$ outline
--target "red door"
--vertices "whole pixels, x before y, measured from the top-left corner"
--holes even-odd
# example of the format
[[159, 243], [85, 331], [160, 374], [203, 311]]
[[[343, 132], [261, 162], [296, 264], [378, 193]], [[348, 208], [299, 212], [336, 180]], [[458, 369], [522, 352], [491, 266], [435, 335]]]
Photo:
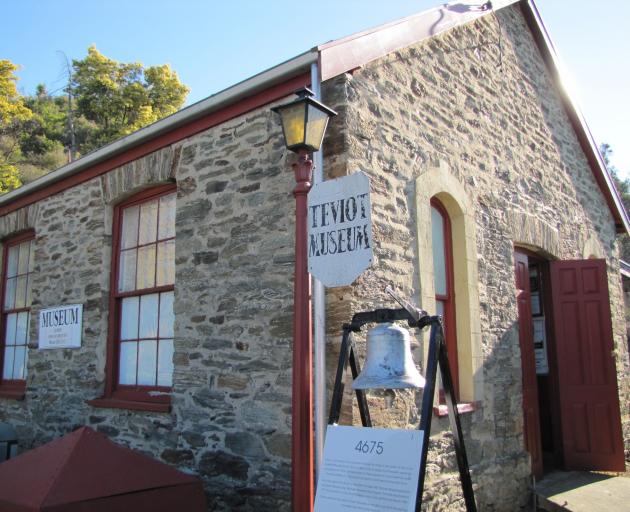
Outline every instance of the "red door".
[[537, 479], [543, 475], [543, 466], [541, 442], [536, 369], [533, 335], [533, 328], [529, 279], [529, 271], [528, 258], [526, 254], [515, 251], [515, 267], [519, 328], [519, 341], [521, 352], [523, 395], [524, 430], [525, 440], [525, 447], [531, 457], [532, 463], [532, 473]]
[[557, 356], [563, 447], [566, 470], [595, 470], [624, 471], [625, 467], [614, 356], [610, 307], [605, 260], [581, 260], [577, 261], [558, 261], [550, 264]]

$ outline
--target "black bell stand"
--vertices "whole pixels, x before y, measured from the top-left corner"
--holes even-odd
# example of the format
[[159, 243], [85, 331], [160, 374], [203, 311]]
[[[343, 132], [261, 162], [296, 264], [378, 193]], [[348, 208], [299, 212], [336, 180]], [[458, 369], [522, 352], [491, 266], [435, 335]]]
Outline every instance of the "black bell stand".
[[[424, 389], [419, 430], [424, 432], [421, 455], [419, 479], [416, 502], [416, 512], [420, 512], [425, 478], [437, 372], [439, 365], [450, 423], [454, 438], [454, 445], [467, 512], [477, 512], [464, 442], [443, 333], [443, 328], [440, 316], [423, 316], [416, 320], [407, 309], [400, 309], [380, 309], [354, 314], [351, 324], [343, 324], [343, 334], [331, 404], [328, 425], [338, 424], [344, 391], [343, 377], [349, 362], [351, 369], [353, 380], [357, 378], [361, 370], [354, 342], [351, 337], [351, 332], [359, 332], [366, 323], [383, 323], [406, 320], [410, 328], [422, 329], [431, 326], [426, 374], [426, 384]], [[362, 425], [365, 427], [372, 427], [365, 391], [361, 389], [355, 389]]]

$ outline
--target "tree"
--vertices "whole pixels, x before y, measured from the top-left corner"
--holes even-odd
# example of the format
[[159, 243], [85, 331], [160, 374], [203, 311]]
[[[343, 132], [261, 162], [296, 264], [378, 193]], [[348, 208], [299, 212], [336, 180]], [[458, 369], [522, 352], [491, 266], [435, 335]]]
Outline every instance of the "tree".
[[183, 104], [189, 89], [179, 81], [176, 73], [167, 65], [144, 68], [141, 63], [120, 63], [101, 54], [94, 45], [88, 49], [88, 54], [83, 60], [73, 60], [73, 72], [71, 89], [77, 103], [77, 114], [93, 124], [93, 130], [80, 147], [81, 151], [91, 150], [134, 131], [178, 110]]
[[15, 71], [18, 67], [6, 60], [0, 60], [0, 193], [6, 192], [53, 170], [80, 155], [91, 151], [175, 112], [183, 105], [188, 91], [168, 65], [154, 66], [145, 68], [139, 63], [120, 63], [104, 56], [93, 46], [88, 49], [86, 58], [72, 61], [72, 68], [68, 65], [68, 84], [63, 95], [52, 96], [41, 83], [33, 96], [22, 97], [17, 93]]
[[[618, 169], [613, 165], [611, 163], [610, 159], [612, 155], [613, 151], [610, 145], [606, 143], [600, 144], [600, 152], [603, 158], [607, 168], [611, 175], [621, 198], [623, 205], [627, 212], [630, 211], [630, 179], [626, 178], [624, 179], [620, 178]], [[630, 238], [626, 232], [617, 236], [620, 248], [620, 258], [626, 262], [630, 262]]]
[[20, 186], [19, 172], [16, 163], [20, 159], [19, 132], [20, 125], [31, 117], [31, 112], [24, 104], [22, 97], [18, 94], [16, 84], [17, 78], [13, 73], [19, 68], [8, 60], [0, 60], [0, 193], [5, 193]]

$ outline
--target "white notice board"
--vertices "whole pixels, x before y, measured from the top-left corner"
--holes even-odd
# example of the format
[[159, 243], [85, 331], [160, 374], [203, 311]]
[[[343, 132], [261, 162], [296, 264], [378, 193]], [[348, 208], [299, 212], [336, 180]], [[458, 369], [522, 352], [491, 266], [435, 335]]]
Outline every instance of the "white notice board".
[[44, 309], [39, 312], [39, 348], [44, 349], [67, 348], [76, 348], [81, 347], [82, 329], [82, 304], [73, 304]]
[[419, 430], [387, 429], [328, 425], [324, 450], [324, 459], [318, 482], [315, 503], [315, 512], [345, 512], [350, 511], [373, 512], [415, 512], [421, 453], [424, 432]]

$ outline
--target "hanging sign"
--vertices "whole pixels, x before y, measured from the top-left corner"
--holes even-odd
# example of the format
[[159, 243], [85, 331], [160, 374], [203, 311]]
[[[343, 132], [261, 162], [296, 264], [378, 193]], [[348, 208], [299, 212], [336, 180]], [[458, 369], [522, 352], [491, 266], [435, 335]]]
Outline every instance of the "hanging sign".
[[50, 308], [41, 310], [39, 314], [39, 349], [67, 348], [76, 348], [81, 347], [82, 323], [82, 304], [75, 304]]
[[373, 252], [369, 177], [360, 171], [344, 177], [319, 183], [312, 188], [308, 195], [308, 271], [327, 287], [349, 286], [372, 262]]
[[421, 453], [424, 431], [418, 430], [372, 428], [328, 425], [324, 450], [324, 460], [318, 481], [315, 502], [315, 512], [345, 512], [349, 510], [386, 510], [390, 512], [415, 512]]

